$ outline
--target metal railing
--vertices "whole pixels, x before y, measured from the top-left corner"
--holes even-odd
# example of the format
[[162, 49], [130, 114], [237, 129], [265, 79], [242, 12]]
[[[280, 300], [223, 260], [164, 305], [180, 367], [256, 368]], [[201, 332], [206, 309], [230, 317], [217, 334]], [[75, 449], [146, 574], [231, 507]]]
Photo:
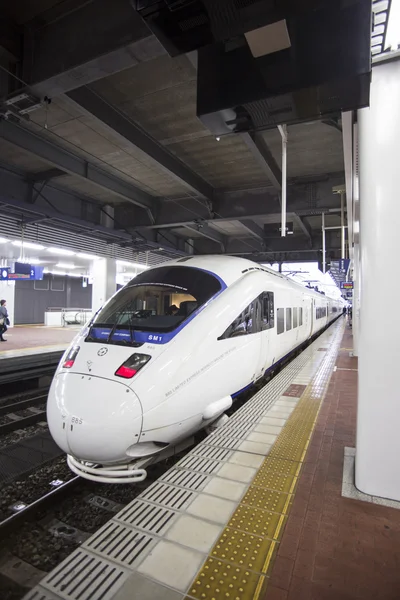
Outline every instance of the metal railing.
[[84, 325], [92, 315], [92, 308], [79, 308], [71, 307], [73, 308], [59, 307], [49, 307], [46, 312], [57, 312], [61, 313], [61, 318], [63, 326], [74, 325]]

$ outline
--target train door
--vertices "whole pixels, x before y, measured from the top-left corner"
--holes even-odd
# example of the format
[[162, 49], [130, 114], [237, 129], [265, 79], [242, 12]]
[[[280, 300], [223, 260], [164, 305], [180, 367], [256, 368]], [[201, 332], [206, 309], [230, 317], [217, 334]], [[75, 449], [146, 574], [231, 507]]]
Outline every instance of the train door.
[[256, 319], [260, 342], [259, 343], [259, 360], [256, 368], [255, 379], [258, 379], [263, 376], [266, 370], [271, 364], [270, 348], [271, 340], [271, 333], [269, 330], [274, 327], [274, 294], [271, 292], [265, 292], [258, 297], [256, 304]]
[[307, 334], [307, 337], [310, 337], [312, 334], [314, 326], [315, 301], [315, 299], [311, 299], [311, 301], [306, 301], [307, 306], [305, 308], [305, 322]]

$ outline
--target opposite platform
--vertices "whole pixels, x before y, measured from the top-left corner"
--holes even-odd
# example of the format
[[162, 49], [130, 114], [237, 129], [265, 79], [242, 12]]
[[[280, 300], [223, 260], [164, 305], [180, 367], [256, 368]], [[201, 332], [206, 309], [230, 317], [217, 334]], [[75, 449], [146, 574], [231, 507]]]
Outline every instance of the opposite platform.
[[262, 597], [270, 585], [269, 577], [296, 491], [297, 483], [314, 425], [333, 370], [344, 327], [344, 320], [340, 319], [333, 325], [231, 417], [225, 425], [209, 436], [113, 518], [25, 596], [26, 600], [110, 600], [146, 599], [179, 600], [185, 598], [246, 599]]
[[17, 326], [9, 329], [4, 335], [8, 342], [0, 343], [0, 359], [9, 358], [22, 357], [27, 355], [48, 352], [64, 351], [80, 329], [80, 327], [68, 327], [52, 328], [44, 326]]

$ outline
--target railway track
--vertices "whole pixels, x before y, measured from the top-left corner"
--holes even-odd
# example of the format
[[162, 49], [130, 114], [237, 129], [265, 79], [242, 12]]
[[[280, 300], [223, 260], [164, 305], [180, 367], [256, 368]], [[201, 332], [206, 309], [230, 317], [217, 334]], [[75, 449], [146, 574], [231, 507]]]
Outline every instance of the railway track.
[[0, 437], [17, 429], [23, 429], [46, 419], [46, 411], [44, 407], [43, 410], [31, 410], [46, 403], [47, 397], [47, 391], [28, 398], [24, 398], [10, 402], [6, 400], [6, 404], [0, 405]]

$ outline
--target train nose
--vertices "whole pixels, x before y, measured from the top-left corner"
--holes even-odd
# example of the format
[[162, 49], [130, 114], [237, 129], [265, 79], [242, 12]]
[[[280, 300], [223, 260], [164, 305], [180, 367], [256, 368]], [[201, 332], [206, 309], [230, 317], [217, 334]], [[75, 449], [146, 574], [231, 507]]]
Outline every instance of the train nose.
[[102, 464], [108, 464], [126, 459], [126, 450], [139, 439], [142, 426], [142, 409], [138, 398], [132, 390], [122, 383], [97, 377], [71, 373], [60, 373], [53, 381], [50, 391], [47, 406], [48, 425], [52, 436], [58, 445], [67, 453], [79, 459]]

